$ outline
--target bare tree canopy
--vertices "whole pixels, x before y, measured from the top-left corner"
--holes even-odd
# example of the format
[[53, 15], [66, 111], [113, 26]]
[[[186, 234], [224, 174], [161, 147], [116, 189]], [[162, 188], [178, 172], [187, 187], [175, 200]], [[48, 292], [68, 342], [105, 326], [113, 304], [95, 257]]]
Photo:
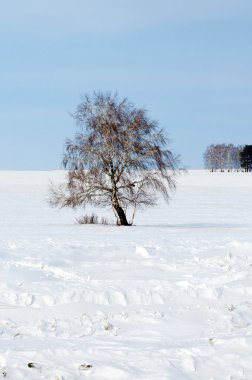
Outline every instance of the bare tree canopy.
[[240, 153], [242, 150], [242, 146], [235, 146], [231, 144], [213, 144], [207, 147], [204, 156], [204, 160], [205, 168], [214, 171], [220, 170], [222, 172], [226, 171], [238, 170], [241, 168], [240, 161]]
[[68, 171], [68, 184], [59, 186], [52, 186], [50, 192], [50, 201], [51, 206], [68, 207], [84, 206], [88, 204], [104, 207], [109, 206], [113, 208], [119, 225], [130, 225], [125, 212], [129, 206], [134, 210], [138, 208], [155, 205], [158, 193], [162, 194], [167, 201], [171, 190], [175, 189], [175, 180], [177, 173], [178, 158], [167, 147], [167, 140], [162, 130], [158, 127], [158, 123], [149, 118], [145, 109], [134, 107], [125, 97], [122, 101], [115, 94], [96, 92], [92, 97], [86, 95], [78, 106], [73, 116], [79, 130], [73, 140], [67, 139], [65, 146], [65, 152], [63, 164]]

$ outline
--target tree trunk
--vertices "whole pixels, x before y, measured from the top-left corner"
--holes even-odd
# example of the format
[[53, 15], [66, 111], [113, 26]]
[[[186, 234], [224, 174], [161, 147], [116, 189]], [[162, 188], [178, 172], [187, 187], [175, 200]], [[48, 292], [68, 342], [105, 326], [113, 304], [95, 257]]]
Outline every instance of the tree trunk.
[[118, 225], [127, 226], [129, 226], [130, 225], [127, 220], [126, 215], [123, 209], [120, 205], [118, 199], [118, 191], [115, 178], [115, 174], [112, 161], [111, 162], [110, 166], [111, 168], [111, 174], [112, 194], [112, 206], [117, 216], [117, 219]]
[[127, 220], [124, 210], [120, 207], [118, 203], [117, 204], [113, 204], [113, 207], [117, 215], [118, 219], [118, 223], [119, 225], [128, 226], [130, 225]]

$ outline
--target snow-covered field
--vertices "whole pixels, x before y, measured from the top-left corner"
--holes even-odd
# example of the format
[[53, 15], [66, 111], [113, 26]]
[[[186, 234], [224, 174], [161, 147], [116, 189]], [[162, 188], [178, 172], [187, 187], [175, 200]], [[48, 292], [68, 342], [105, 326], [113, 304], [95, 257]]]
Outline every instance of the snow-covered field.
[[[137, 216], [135, 227], [102, 226], [83, 226], [73, 223], [76, 215], [72, 210], [55, 210], [48, 207], [46, 201], [49, 178], [57, 182], [63, 178], [63, 172], [0, 172], [0, 378], [35, 380], [69, 380], [87, 378], [91, 380], [252, 380], [252, 173], [210, 173], [203, 171], [190, 171], [187, 175], [180, 177], [177, 192], [173, 194], [170, 205], [163, 204]], [[109, 212], [101, 210], [99, 215], [113, 217]]]

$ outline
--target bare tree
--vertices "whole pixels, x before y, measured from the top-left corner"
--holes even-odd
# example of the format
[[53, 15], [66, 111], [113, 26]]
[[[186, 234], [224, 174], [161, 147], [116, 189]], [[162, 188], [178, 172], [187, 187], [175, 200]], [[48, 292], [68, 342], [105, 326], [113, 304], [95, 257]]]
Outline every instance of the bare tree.
[[118, 225], [130, 225], [126, 215], [127, 208], [131, 206], [134, 215], [137, 208], [155, 205], [158, 192], [168, 201], [170, 191], [176, 188], [175, 179], [177, 172], [178, 158], [167, 147], [167, 140], [162, 130], [158, 128], [158, 123], [149, 118], [145, 109], [134, 107], [127, 99], [119, 100], [117, 95], [106, 94], [99, 92], [90, 97], [86, 95], [78, 106], [76, 112], [72, 115], [79, 129], [73, 140], [67, 139], [65, 146], [65, 152], [63, 164], [68, 171], [68, 183], [58, 186], [52, 185], [50, 189], [50, 196], [49, 201], [52, 206], [65, 207], [71, 207], [84, 206], [88, 204], [104, 207], [112, 207], [116, 216]]
[[227, 144], [227, 167], [228, 171], [236, 170], [237, 171], [241, 169], [240, 158], [240, 152], [242, 151], [242, 147], [240, 146], [234, 146], [233, 144], [229, 144], [228, 146]]
[[214, 170], [215, 172], [218, 168], [218, 160], [216, 159], [215, 146], [215, 145], [211, 144], [213, 145], [208, 146], [204, 154], [204, 165], [206, 169], [208, 169], [213, 172]]

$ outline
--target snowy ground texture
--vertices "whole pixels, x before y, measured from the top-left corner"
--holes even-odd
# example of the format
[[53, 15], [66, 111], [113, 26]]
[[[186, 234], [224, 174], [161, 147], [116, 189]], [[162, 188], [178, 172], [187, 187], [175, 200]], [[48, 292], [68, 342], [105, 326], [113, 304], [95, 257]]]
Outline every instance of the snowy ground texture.
[[81, 226], [74, 223], [76, 215], [71, 211], [49, 209], [46, 200], [49, 177], [58, 183], [63, 177], [63, 172], [0, 172], [0, 378], [35, 380], [69, 380], [86, 378], [97, 380], [252, 380], [252, 173], [210, 173], [203, 171], [191, 171], [179, 179], [178, 189], [168, 206], [161, 202], [160, 206], [138, 215], [135, 227], [102, 226]]

